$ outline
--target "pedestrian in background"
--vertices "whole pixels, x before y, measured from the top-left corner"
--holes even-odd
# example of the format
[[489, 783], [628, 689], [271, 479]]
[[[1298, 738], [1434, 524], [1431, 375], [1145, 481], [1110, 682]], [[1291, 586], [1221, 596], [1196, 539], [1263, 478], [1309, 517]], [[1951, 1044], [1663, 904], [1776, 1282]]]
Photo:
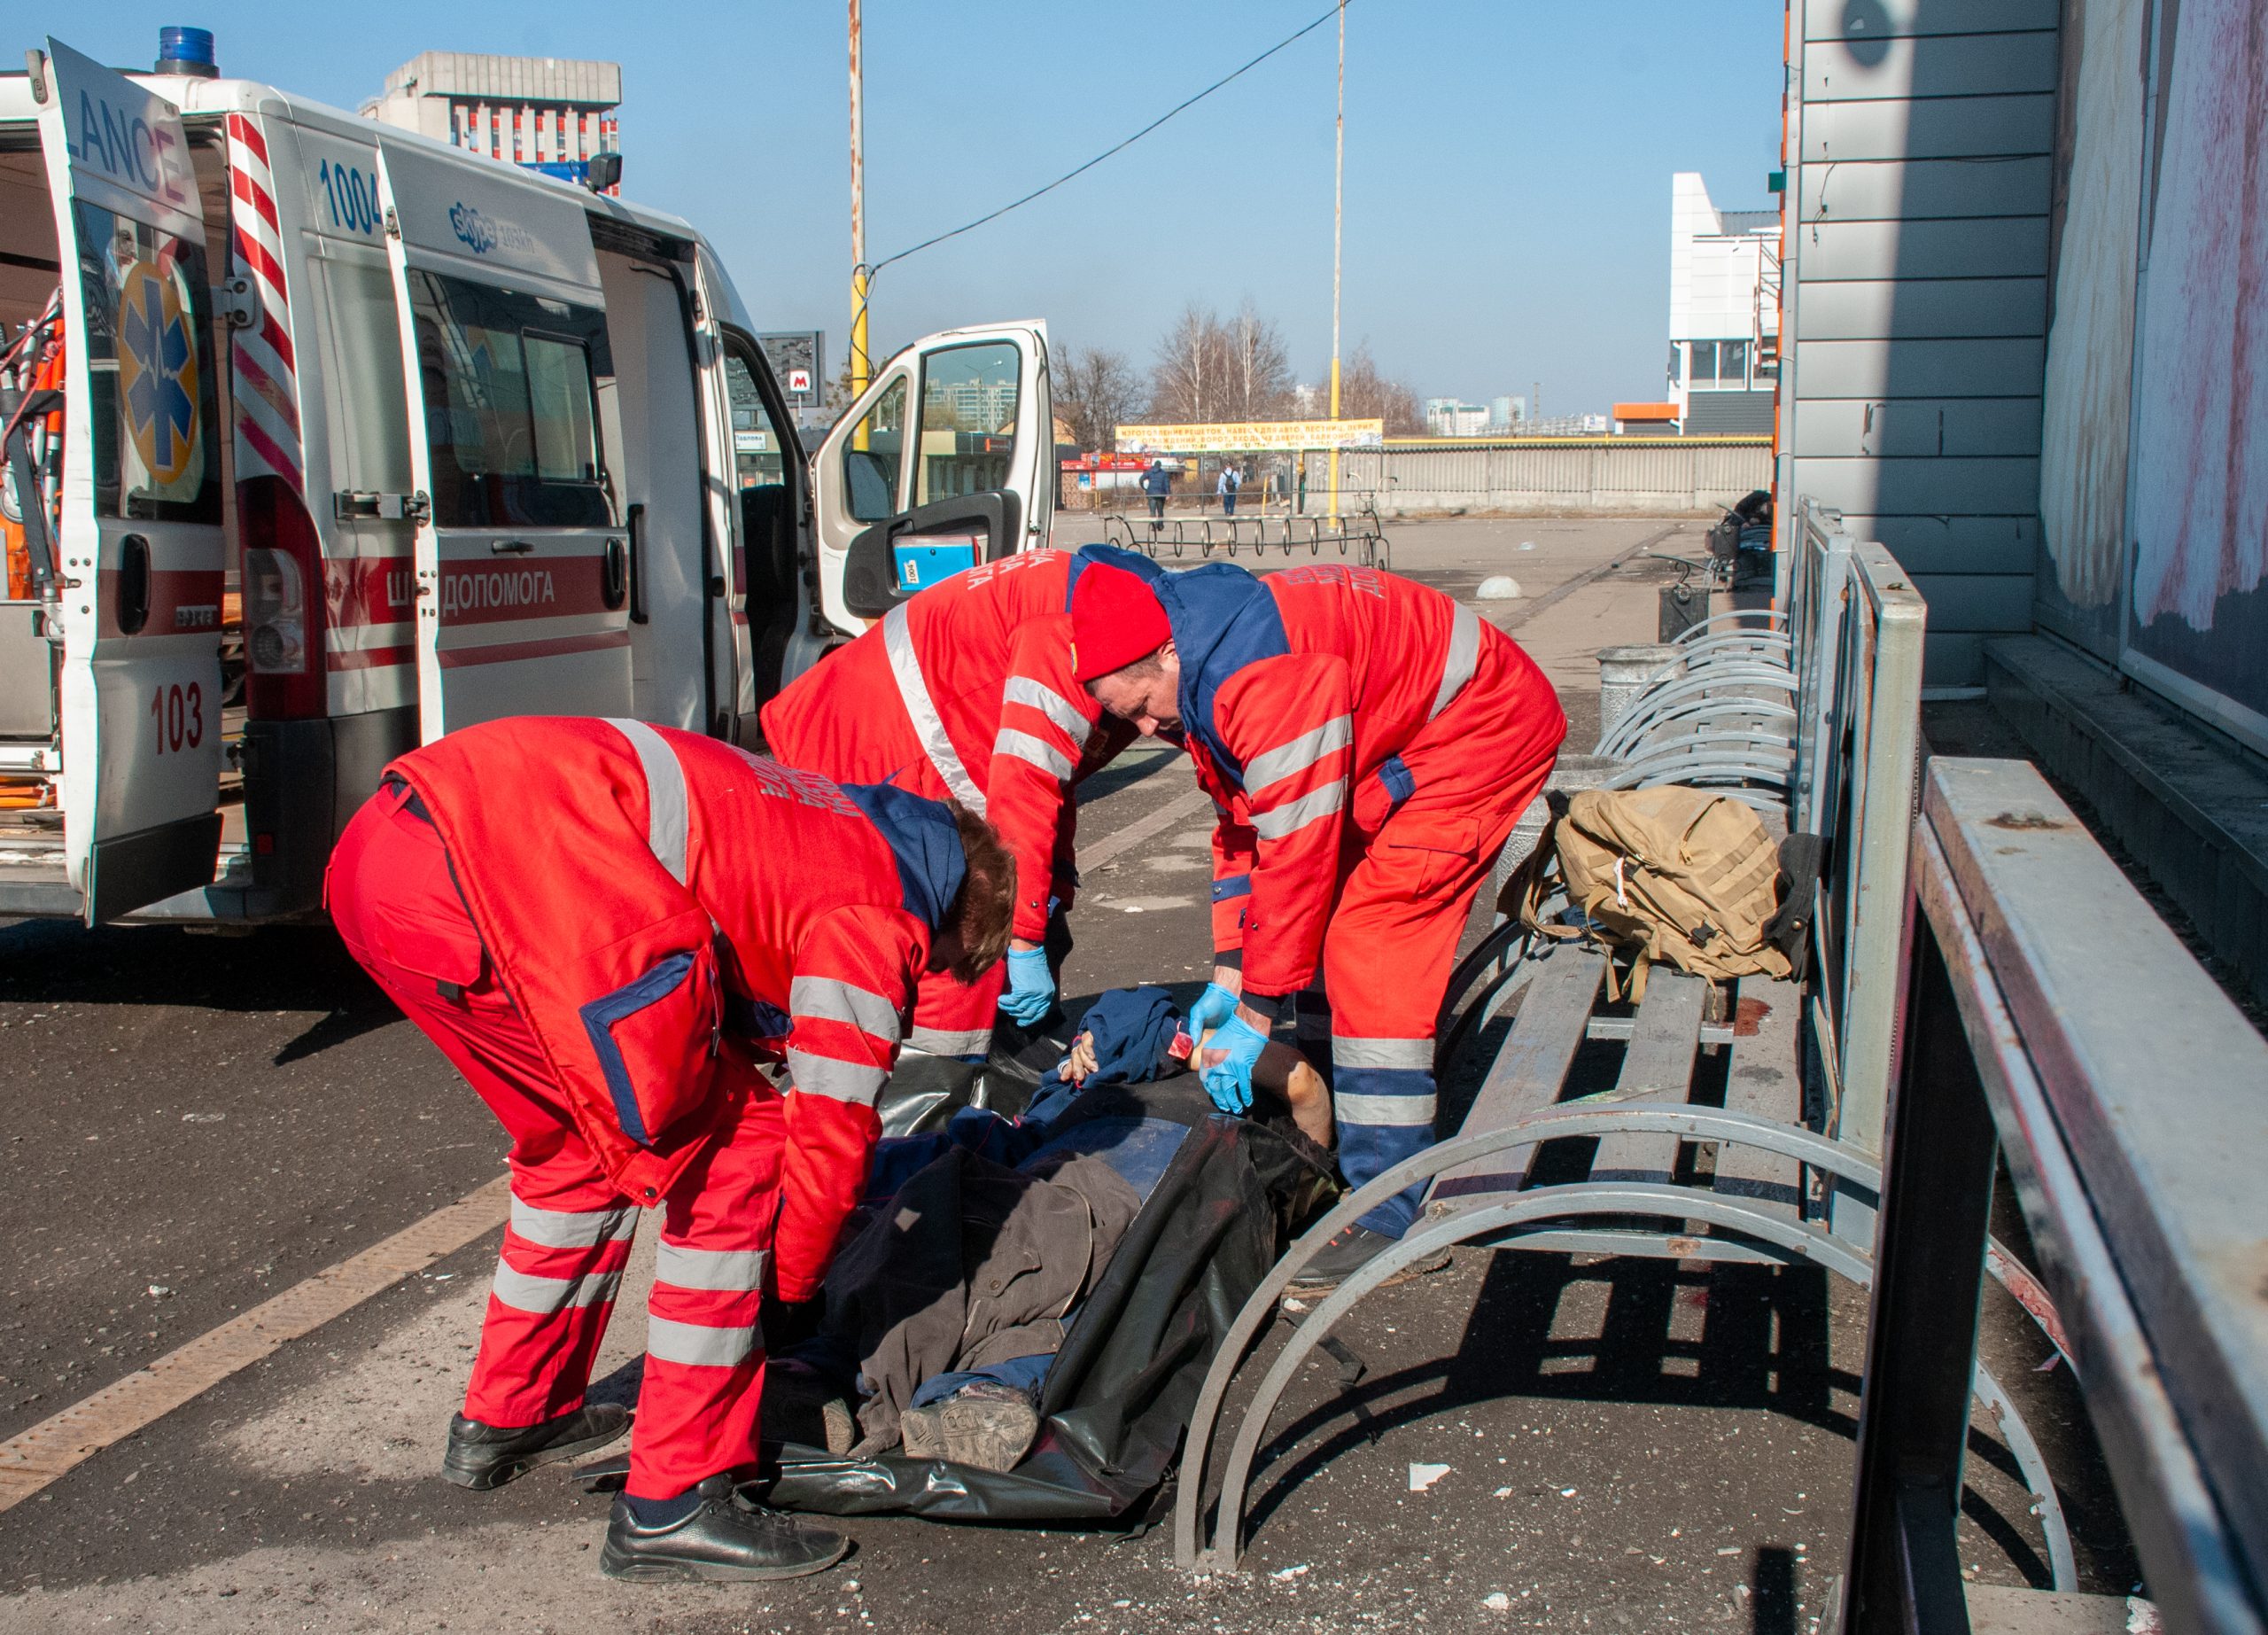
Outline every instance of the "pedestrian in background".
[[1221, 500], [1224, 517], [1234, 517], [1239, 484], [1236, 467], [1232, 464], [1223, 464], [1216, 482], [1216, 491]]
[[1152, 537], [1156, 537], [1161, 531], [1166, 499], [1170, 488], [1170, 479], [1161, 461], [1153, 459], [1149, 468], [1142, 476], [1140, 485], [1146, 497]]

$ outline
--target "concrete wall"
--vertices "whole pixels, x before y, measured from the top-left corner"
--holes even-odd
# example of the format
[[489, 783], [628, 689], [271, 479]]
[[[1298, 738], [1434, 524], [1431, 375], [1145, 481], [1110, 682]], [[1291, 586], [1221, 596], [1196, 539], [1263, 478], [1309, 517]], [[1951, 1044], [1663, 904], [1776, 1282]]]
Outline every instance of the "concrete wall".
[[1929, 683], [1977, 686], [1987, 638], [2029, 630], [2038, 523], [2048, 226], [2059, 64], [2058, 0], [1796, 0], [1800, 23], [1790, 77], [1783, 394], [1783, 496], [1812, 495], [1845, 511], [1854, 531], [1890, 547], [1929, 601]]
[[[1748, 493], [1770, 485], [1772, 469], [1769, 440], [1637, 440], [1594, 439], [1459, 443], [1441, 447], [1354, 451], [1342, 458], [1342, 482], [1351, 489], [1375, 491], [1380, 511], [1410, 514], [1493, 511], [1537, 515], [1716, 515]], [[1310, 455], [1309, 494], [1312, 503], [1319, 457]]]

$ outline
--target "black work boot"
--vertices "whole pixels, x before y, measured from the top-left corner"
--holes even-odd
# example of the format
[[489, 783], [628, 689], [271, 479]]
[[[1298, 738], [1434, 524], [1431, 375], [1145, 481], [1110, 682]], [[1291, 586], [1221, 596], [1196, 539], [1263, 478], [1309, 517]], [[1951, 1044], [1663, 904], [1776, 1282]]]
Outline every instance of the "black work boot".
[[[1330, 1294], [1376, 1257], [1400, 1241], [1355, 1224], [1328, 1241], [1284, 1291], [1286, 1298], [1309, 1298]], [[1399, 1270], [1379, 1286], [1390, 1286], [1435, 1271], [1449, 1264], [1449, 1255], [1441, 1250]]]
[[625, 1497], [616, 1498], [601, 1559], [602, 1572], [613, 1578], [637, 1580], [754, 1581], [786, 1578], [820, 1572], [841, 1560], [850, 1545], [846, 1536], [796, 1517], [755, 1505], [740, 1496], [731, 1475], [706, 1478], [698, 1487], [699, 1507], [680, 1520], [651, 1527], [638, 1522]]
[[458, 1486], [487, 1491], [501, 1485], [538, 1466], [569, 1458], [616, 1440], [628, 1429], [632, 1417], [626, 1407], [610, 1404], [587, 1404], [554, 1419], [531, 1427], [496, 1427], [456, 1413], [452, 1418], [442, 1468], [444, 1478]]

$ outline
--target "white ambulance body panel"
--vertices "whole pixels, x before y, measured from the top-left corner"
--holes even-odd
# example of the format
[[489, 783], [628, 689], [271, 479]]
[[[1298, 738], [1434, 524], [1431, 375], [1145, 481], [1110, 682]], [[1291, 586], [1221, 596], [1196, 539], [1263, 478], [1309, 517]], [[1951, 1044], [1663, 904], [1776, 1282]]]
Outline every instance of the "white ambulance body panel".
[[[328, 850], [388, 759], [458, 725], [517, 713], [621, 713], [754, 743], [757, 711], [779, 686], [864, 626], [843, 599], [843, 565], [865, 521], [841, 494], [874, 463], [846, 434], [807, 463], [742, 301], [716, 256], [687, 222], [244, 80], [117, 74], [51, 45], [56, 82], [100, 86], [113, 107], [194, 157], [195, 170], [105, 198], [115, 218], [206, 253], [208, 284], [176, 296], [206, 315], [216, 405], [198, 425], [222, 502], [212, 518], [99, 518], [86, 456], [66, 458], [65, 551], [107, 595], [58, 605], [58, 725], [43, 742], [35, 712], [0, 720], [0, 778], [51, 777], [69, 868], [35, 882], [5, 862], [26, 829], [0, 804], [0, 912], [187, 920], [287, 918], [316, 912]], [[892, 466], [904, 510], [985, 484], [1014, 531], [983, 546], [995, 554], [1045, 542], [1053, 470], [1045, 326], [1031, 323], [928, 336], [890, 363], [870, 401], [900, 380], [914, 427]], [[244, 703], [223, 709], [214, 607], [224, 576], [241, 584]], [[6, 167], [49, 119], [22, 81], [0, 81], [0, 183], [37, 182]], [[151, 624], [126, 634], [111, 611], [130, 534], [149, 555]], [[181, 849], [98, 853], [107, 839], [201, 823], [203, 861], [183, 865]], [[59, 228], [99, 187], [60, 158], [49, 186]], [[83, 448], [91, 368], [75, 361], [66, 453]], [[41, 611], [0, 601], [0, 647], [42, 626]], [[48, 662], [40, 653], [0, 652], [11, 677]], [[23, 299], [0, 286], [0, 316], [17, 323]], [[168, 215], [164, 188], [188, 185], [190, 205]], [[56, 112], [58, 153], [73, 139]]]

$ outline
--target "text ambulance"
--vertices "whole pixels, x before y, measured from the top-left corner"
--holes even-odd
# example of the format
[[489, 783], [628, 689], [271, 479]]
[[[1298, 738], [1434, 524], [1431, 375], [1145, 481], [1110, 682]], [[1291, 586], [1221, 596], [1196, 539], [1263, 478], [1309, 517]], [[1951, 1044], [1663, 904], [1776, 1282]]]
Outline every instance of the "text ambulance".
[[458, 726], [513, 714], [621, 715], [754, 744], [757, 709], [779, 686], [940, 571], [1045, 543], [1053, 497], [1045, 329], [1029, 322], [928, 336], [890, 361], [807, 463], [746, 311], [711, 247], [687, 222], [187, 62], [127, 76], [49, 40], [27, 74], [0, 76], [0, 522], [8, 566], [0, 608], [0, 915], [249, 923], [315, 913], [330, 845], [389, 759]]

